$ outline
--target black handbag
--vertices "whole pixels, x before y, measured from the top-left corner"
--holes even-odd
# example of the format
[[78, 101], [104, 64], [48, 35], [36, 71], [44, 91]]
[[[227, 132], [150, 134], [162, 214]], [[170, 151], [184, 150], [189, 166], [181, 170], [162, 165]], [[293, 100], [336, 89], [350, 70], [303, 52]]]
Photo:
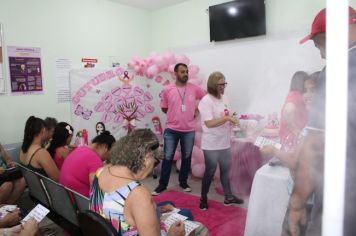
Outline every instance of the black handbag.
[[5, 182], [13, 181], [19, 179], [23, 177], [22, 174], [20, 167], [16, 166], [17, 167], [13, 167], [6, 169], [5, 170], [1, 175], [0, 173], [0, 182], [1, 184]]

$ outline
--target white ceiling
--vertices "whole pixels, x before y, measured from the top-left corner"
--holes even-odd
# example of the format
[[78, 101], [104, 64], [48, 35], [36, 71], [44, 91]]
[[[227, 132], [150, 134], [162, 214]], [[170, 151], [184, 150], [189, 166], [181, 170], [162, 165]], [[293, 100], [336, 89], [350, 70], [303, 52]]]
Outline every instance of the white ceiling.
[[134, 7], [146, 9], [151, 10], [156, 10], [165, 7], [174, 5], [188, 0], [111, 0], [111, 1], [120, 3], [126, 5], [132, 6]]

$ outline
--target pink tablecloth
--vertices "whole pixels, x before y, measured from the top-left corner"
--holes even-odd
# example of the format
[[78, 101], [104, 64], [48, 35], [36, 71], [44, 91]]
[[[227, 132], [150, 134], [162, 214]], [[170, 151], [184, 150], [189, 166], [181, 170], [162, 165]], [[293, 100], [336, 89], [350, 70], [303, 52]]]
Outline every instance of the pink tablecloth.
[[[241, 197], [245, 197], [250, 195], [251, 188], [254, 176], [257, 170], [268, 161], [262, 157], [258, 147], [253, 144], [251, 140], [243, 139], [233, 139], [231, 149], [232, 153], [232, 157], [230, 171], [230, 182], [232, 193], [236, 196]], [[219, 183], [215, 190], [220, 194], [223, 194], [222, 185]]]

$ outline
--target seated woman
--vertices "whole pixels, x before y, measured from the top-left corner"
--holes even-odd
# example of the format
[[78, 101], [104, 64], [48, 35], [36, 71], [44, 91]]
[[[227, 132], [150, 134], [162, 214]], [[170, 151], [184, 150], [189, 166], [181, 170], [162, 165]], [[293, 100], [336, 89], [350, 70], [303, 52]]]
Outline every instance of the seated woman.
[[[135, 129], [131, 133], [117, 141], [110, 152], [110, 164], [98, 170], [93, 183], [90, 202], [90, 209], [98, 213], [105, 218], [111, 221], [112, 225], [117, 229], [118, 234], [123, 236], [130, 235], [151, 236], [163, 235], [176, 236], [185, 235], [184, 223], [180, 222], [175, 222], [168, 230], [162, 221], [161, 224], [156, 214], [156, 207], [152, 199], [150, 191], [139, 182], [147, 177], [151, 173], [155, 163], [159, 162], [158, 157], [158, 151], [159, 143], [155, 134], [149, 129]], [[161, 212], [170, 208], [173, 208], [169, 205], [166, 207], [161, 208]]]
[[64, 161], [60, 173], [60, 183], [69, 188], [85, 196], [89, 197], [90, 187], [94, 178], [96, 170], [103, 166], [103, 161], [108, 160], [109, 155], [109, 151], [112, 145], [115, 141], [115, 138], [108, 131], [104, 131], [104, 132], [94, 138], [89, 146], [82, 146], [77, 148], [70, 153]]
[[59, 178], [59, 171], [55, 163], [46, 149], [42, 148], [42, 144], [46, 136], [46, 131], [44, 122], [42, 119], [32, 116], [26, 121], [23, 143], [21, 148], [20, 157], [20, 162], [25, 166], [31, 170], [48, 177], [54, 181], [58, 182]]
[[46, 117], [44, 120], [44, 121], [46, 132], [45, 136], [44, 134], [44, 139], [42, 143], [42, 147], [46, 148], [46, 150], [49, 146], [53, 136], [55, 128], [57, 124], [58, 123], [56, 119], [51, 117]]
[[71, 150], [69, 146], [70, 143], [73, 136], [73, 132], [74, 130], [72, 126], [65, 122], [61, 122], [56, 125], [52, 139], [50, 145], [47, 149], [50, 154], [54, 160], [59, 170], [60, 170], [66, 157], [68, 156]]
[[282, 150], [290, 152], [294, 150], [297, 145], [299, 135], [301, 131], [305, 126], [307, 121], [307, 114], [306, 105], [302, 95], [304, 91], [304, 83], [309, 77], [307, 73], [302, 71], [297, 71], [293, 76], [291, 81], [290, 90], [287, 96], [281, 112], [281, 120], [280, 131], [279, 135], [282, 146]]
[[[16, 168], [14, 163], [10, 159], [7, 153], [0, 143], [0, 204], [14, 204], [19, 199], [23, 192], [26, 185], [24, 178], [22, 176], [20, 169]], [[11, 171], [6, 169], [11, 168]]]

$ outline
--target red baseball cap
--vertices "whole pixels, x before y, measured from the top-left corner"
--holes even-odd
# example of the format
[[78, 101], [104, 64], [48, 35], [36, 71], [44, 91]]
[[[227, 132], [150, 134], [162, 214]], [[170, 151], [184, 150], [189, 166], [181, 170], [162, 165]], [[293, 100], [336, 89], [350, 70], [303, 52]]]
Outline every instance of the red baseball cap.
[[[318, 13], [314, 19], [311, 29], [311, 33], [302, 39], [299, 43], [302, 44], [306, 42], [307, 40], [311, 39], [317, 34], [326, 32], [326, 9], [324, 8]], [[349, 24], [351, 24], [356, 23], [356, 11], [351, 7], [349, 7]]]

